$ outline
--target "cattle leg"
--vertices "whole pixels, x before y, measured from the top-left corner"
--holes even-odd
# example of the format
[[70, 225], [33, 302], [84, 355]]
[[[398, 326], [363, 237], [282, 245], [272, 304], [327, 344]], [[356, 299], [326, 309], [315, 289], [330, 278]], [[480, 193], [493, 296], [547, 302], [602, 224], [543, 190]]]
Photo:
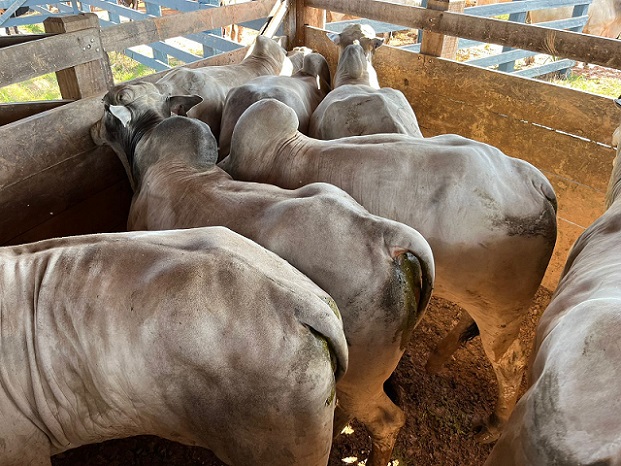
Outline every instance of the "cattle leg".
[[466, 312], [462, 310], [457, 324], [436, 347], [430, 355], [425, 367], [427, 372], [433, 374], [438, 374], [446, 362], [464, 342], [471, 338], [468, 333], [471, 328], [476, 325], [471, 316]]
[[385, 466], [389, 463], [398, 434], [401, 428], [405, 423], [405, 413], [393, 403], [383, 390], [364, 399], [349, 400], [347, 396], [343, 395], [339, 402], [343, 401], [343, 410], [349, 413], [365, 425], [372, 439], [372, 447], [370, 455], [367, 461], [367, 466]]
[[476, 439], [482, 443], [490, 443], [498, 439], [504, 426], [515, 406], [525, 366], [525, 359], [522, 345], [519, 339], [519, 330], [523, 319], [519, 318], [511, 322], [491, 326], [487, 326], [483, 323], [478, 323], [481, 333], [481, 341], [485, 352], [491, 363], [496, 376], [498, 387], [498, 396], [494, 412], [477, 427]]

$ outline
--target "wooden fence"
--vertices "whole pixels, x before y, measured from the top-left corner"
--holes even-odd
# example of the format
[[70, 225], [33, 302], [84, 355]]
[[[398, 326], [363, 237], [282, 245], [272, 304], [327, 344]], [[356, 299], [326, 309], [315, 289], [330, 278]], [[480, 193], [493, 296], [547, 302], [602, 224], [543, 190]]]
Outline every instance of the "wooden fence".
[[[591, 0], [515, 0], [511, 2], [468, 7], [465, 7], [465, 0], [451, 0], [447, 2], [441, 2], [422, 0], [420, 5], [427, 8], [438, 9], [453, 12], [462, 12], [467, 15], [490, 18], [503, 16], [507, 16], [509, 21], [524, 23], [529, 12], [546, 9], [569, 6], [573, 7], [572, 17], [543, 23], [538, 25], [555, 29], [581, 32], [588, 19], [588, 10]], [[528, 50], [514, 49], [506, 45], [500, 53], [488, 54], [484, 57], [465, 60], [465, 63], [478, 66], [498, 69], [500, 71], [513, 72], [517, 75], [529, 77], [536, 77], [570, 68], [575, 64], [575, 60], [565, 59], [556, 60], [555, 57], [548, 57], [550, 62], [515, 71], [515, 60], [533, 57], [536, 53]], [[401, 31], [405, 28], [398, 25], [370, 19], [364, 18], [326, 24], [326, 29], [335, 32], [339, 32], [348, 24], [355, 22], [371, 25], [378, 33]], [[442, 57], [455, 59], [457, 50], [471, 49], [487, 42], [462, 38], [454, 41], [456, 46], [445, 48]], [[416, 43], [398, 47], [401, 49], [419, 53], [421, 49], [421, 40]], [[423, 37], [423, 30], [419, 30], [419, 37]]]
[[[403, 90], [416, 113], [425, 137], [451, 132], [495, 145], [508, 154], [530, 161], [551, 179], [559, 198], [559, 240], [544, 284], [553, 289], [573, 240], [603, 211], [603, 199], [614, 153], [609, 141], [620, 117], [611, 99], [521, 77], [440, 58], [444, 41], [450, 36], [530, 50], [621, 69], [621, 41], [470, 15], [390, 4], [377, 0], [346, 2], [334, 0], [300, 0], [289, 4], [284, 26], [289, 46], [306, 45], [324, 53], [334, 71], [337, 49], [326, 37], [323, 9], [331, 10], [425, 31], [421, 54], [389, 47], [378, 48], [375, 62], [381, 84]], [[18, 243], [51, 236], [122, 229], [130, 198], [129, 187], [122, 167], [110, 150], [93, 146], [88, 130], [101, 114], [101, 91], [88, 98], [0, 127], [0, 244]], [[126, 23], [106, 29], [90, 28], [67, 32], [20, 45], [0, 49], [0, 84], [19, 81], [33, 72], [53, 72], [64, 67], [105, 66], [105, 51], [123, 49], [139, 43], [149, 43], [175, 36], [216, 28], [233, 22], [270, 16], [274, 8], [287, 3], [259, 0], [251, 3]], [[221, 64], [240, 61], [246, 51], [242, 49], [189, 65]], [[27, 65], [20, 59], [25, 56], [40, 57]]]

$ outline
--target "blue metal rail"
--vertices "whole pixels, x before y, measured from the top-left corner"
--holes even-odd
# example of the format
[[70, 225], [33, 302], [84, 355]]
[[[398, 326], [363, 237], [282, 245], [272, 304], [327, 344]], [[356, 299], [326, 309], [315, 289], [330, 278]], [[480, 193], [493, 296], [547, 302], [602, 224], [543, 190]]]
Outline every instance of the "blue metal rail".
[[[97, 9], [101, 27], [109, 27], [128, 21], [136, 21], [162, 15], [162, 8], [184, 12], [188, 12], [208, 8], [215, 8], [219, 6], [219, 0], [144, 0], [144, 11], [140, 11], [118, 4], [116, 0], [73, 0], [57, 3], [50, 3], [50, 0], [0, 0], [0, 8], [7, 11], [0, 16], [0, 26], [5, 27], [41, 24], [46, 18], [91, 11]], [[183, 36], [191, 41], [185, 46], [180, 46], [169, 41], [145, 44], [148, 49], [138, 51], [131, 49], [124, 50], [124, 54], [157, 71], [161, 71], [172, 67], [169, 63], [169, 56], [183, 63], [188, 63], [223, 52], [228, 52], [243, 46], [222, 36], [221, 29]], [[27, 15], [19, 17], [11, 17], [11, 13], [15, 12], [19, 6], [26, 6], [31, 9]], [[257, 30], [263, 26], [265, 19], [241, 24], [249, 28]]]
[[[588, 19], [588, 10], [591, 0], [513, 0], [512, 2], [470, 7], [464, 9], [465, 14], [481, 17], [497, 17], [509, 15], [509, 21], [525, 22], [528, 12], [532, 11], [569, 6], [573, 8], [573, 16], [569, 18], [537, 24], [539, 26], [581, 32]], [[518, 75], [532, 77], [565, 70], [574, 65], [574, 61], [565, 59], [519, 71], [514, 71], [514, 65], [516, 60], [532, 57], [537, 54], [530, 51], [513, 49], [505, 47], [502, 52], [489, 56], [467, 60], [466, 63], [483, 67], [493, 67], [506, 72], [514, 72]], [[367, 19], [352, 20], [330, 23], [326, 25], [326, 29], [335, 32], [341, 32], [346, 25], [355, 22], [372, 26], [378, 34], [403, 30], [403, 26]], [[465, 39], [459, 39], [458, 48], [462, 50], [483, 45], [486, 43]], [[399, 47], [406, 50], [418, 53], [420, 52], [420, 40], [419, 43]], [[422, 36], [421, 30], [418, 37]]]

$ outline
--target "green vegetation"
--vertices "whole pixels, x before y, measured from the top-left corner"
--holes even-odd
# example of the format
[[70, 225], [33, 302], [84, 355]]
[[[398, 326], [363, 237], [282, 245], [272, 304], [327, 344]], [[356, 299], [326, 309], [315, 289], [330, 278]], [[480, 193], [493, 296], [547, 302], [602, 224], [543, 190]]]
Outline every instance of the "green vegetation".
[[601, 95], [616, 98], [621, 94], [621, 82], [618, 78], [612, 77], [595, 77], [587, 78], [584, 76], [574, 74], [570, 74], [566, 79], [554, 79], [550, 81], [555, 84]]
[[[30, 80], [0, 88], [0, 102], [21, 102], [43, 100], [52, 100], [61, 99], [60, 91], [56, 79], [55, 74], [51, 73]], [[115, 84], [151, 74], [155, 71], [154, 70], [120, 53], [112, 52], [110, 56], [111, 67]], [[29, 33], [41, 33], [42, 29], [37, 25], [29, 25], [24, 27]]]
[[110, 52], [109, 56], [112, 72], [115, 84], [152, 74], [154, 70], [119, 52]]
[[62, 98], [59, 90], [55, 75], [52, 73], [19, 83], [0, 88], [0, 102], [20, 102], [40, 100], [54, 100]]

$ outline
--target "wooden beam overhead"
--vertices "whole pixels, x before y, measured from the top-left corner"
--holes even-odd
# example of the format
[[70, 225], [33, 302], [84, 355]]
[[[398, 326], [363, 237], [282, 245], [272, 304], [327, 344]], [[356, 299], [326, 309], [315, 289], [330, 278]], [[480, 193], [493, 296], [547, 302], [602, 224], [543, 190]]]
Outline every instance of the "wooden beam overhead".
[[404, 26], [405, 28], [422, 29], [426, 31], [533, 51], [554, 56], [563, 57], [617, 69], [621, 69], [621, 40], [599, 37], [573, 32], [495, 19], [477, 17], [465, 14], [429, 10], [423, 8], [397, 4], [380, 0], [352, 0], [345, 2], [341, 0], [306, 0], [306, 6], [344, 13]]

